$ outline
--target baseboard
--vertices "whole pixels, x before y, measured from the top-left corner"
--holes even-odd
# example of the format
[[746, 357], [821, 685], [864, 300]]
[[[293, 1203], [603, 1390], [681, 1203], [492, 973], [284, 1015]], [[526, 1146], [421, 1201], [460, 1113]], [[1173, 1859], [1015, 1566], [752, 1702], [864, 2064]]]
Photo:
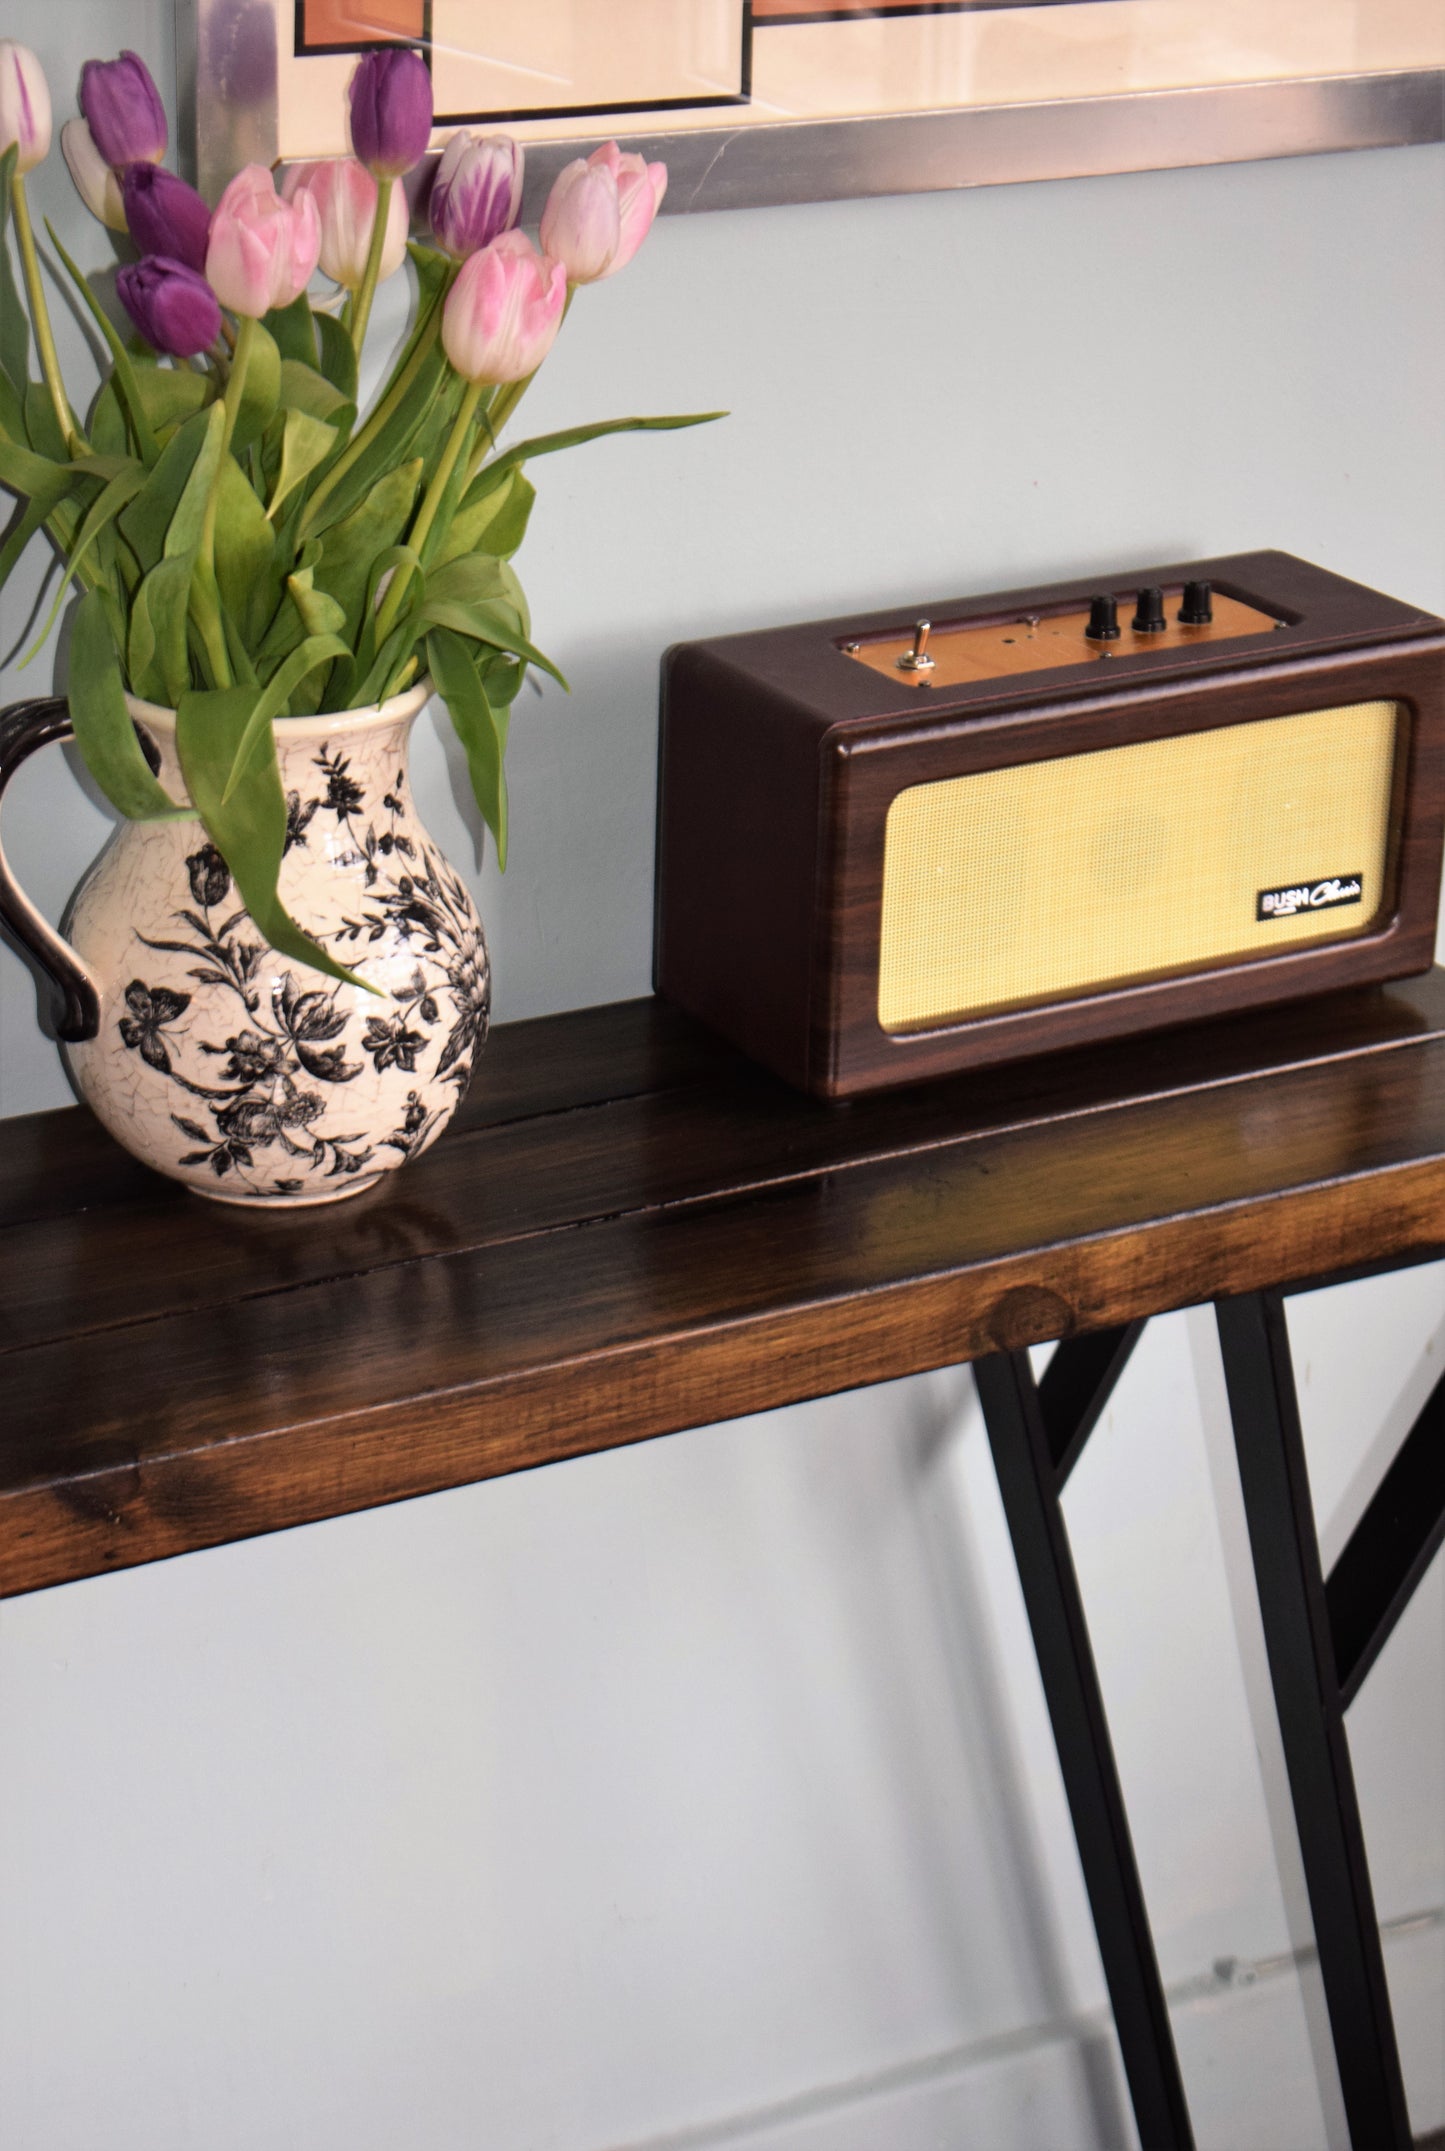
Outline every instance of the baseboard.
[[[1122, 2151], [1136, 2143], [1114, 2042], [1103, 2014], [972, 2042], [863, 2078], [822, 2086], [744, 2113], [609, 2147], [607, 2151]], [[1200, 2151], [1240, 2151], [1241, 2145], [1269, 2146], [1269, 2151], [1324, 2151], [1328, 2141], [1301, 1995], [1315, 1975], [1311, 1951], [1252, 1963], [1231, 1959], [1169, 1990], [1171, 2015]], [[1445, 2018], [1445, 1909], [1389, 1923], [1384, 1930], [1387, 1968], [1414, 2124], [1430, 2151], [1445, 2151], [1445, 2057], [1440, 2053], [1439, 2026]]]

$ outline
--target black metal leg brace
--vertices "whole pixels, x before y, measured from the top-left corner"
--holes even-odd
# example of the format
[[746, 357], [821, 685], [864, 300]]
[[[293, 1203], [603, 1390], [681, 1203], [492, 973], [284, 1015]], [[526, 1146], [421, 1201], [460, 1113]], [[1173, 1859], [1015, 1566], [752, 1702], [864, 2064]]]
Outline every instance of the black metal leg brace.
[[975, 1364], [974, 1372], [1039, 1664], [1139, 2134], [1144, 2151], [1192, 2151], [1193, 2136], [1077, 1580], [1059, 1501], [1064, 1471], [1078, 1445], [1049, 1435], [1026, 1352], [995, 1355]]
[[1282, 1298], [1275, 1292], [1218, 1301], [1216, 1311], [1265, 1640], [1345, 2109], [1355, 2151], [1408, 2151], [1411, 2135], [1344, 1721], [1344, 1707], [1311, 1499]]

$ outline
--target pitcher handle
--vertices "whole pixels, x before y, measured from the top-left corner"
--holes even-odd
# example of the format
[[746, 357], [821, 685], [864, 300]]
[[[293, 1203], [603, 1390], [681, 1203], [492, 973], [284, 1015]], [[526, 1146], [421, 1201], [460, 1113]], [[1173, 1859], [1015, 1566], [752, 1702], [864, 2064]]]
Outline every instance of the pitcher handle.
[[[50, 984], [53, 992], [55, 1034], [60, 1040], [75, 1043], [96, 1037], [100, 1023], [100, 995], [95, 981], [73, 948], [45, 920], [19, 888], [0, 845], [0, 921]], [[39, 748], [74, 737], [66, 700], [53, 697], [14, 704], [0, 712], [0, 799], [21, 765]]]

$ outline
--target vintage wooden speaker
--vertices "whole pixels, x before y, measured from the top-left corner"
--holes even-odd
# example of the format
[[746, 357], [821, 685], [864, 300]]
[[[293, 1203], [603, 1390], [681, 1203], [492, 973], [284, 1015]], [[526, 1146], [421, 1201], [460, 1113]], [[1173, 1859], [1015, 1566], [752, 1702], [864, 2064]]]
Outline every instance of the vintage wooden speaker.
[[664, 661], [655, 965], [657, 988], [789, 1080], [829, 1098], [1429, 968], [1435, 941], [1445, 815], [1445, 622], [1279, 552], [1263, 552], [1042, 588], [680, 645]]

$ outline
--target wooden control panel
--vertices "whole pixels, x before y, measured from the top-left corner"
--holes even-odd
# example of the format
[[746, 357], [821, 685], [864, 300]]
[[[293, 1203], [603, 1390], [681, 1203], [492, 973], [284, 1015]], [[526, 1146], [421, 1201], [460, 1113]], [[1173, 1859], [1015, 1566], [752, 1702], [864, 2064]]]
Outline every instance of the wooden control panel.
[[[1210, 620], [1192, 624], [1180, 620], [1183, 585], [1162, 589], [1165, 626], [1152, 632], [1137, 632], [1131, 624], [1137, 593], [1113, 593], [1117, 616], [1117, 639], [1092, 639], [1089, 632], [1094, 606], [950, 624], [917, 623], [905, 632], [838, 645], [847, 657], [905, 685], [947, 687], [1162, 650], [1172, 650], [1272, 633], [1284, 623], [1277, 616], [1218, 592], [1210, 593]], [[922, 663], [910, 663], [924, 626]]]

